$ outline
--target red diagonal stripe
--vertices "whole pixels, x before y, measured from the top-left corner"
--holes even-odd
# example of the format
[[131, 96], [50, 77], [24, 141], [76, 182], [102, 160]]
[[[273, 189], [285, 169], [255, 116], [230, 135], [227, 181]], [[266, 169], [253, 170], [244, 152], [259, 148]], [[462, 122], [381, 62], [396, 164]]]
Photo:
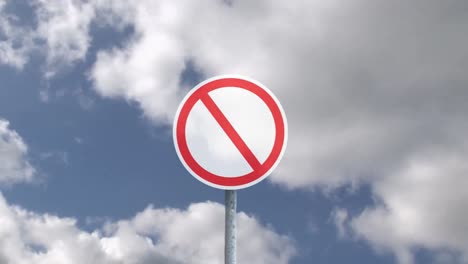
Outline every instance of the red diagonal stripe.
[[254, 171], [260, 168], [262, 164], [258, 160], [254, 154], [243, 140], [229, 121], [225, 116], [220, 109], [209, 95], [210, 94], [206, 94], [200, 98], [200, 99], [222, 128], [227, 135], [231, 140], [252, 168]]

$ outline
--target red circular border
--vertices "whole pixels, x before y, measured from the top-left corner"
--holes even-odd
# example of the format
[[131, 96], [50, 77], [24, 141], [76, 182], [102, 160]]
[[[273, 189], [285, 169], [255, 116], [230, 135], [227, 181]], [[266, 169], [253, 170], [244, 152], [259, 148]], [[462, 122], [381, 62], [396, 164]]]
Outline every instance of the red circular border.
[[[191, 170], [200, 177], [209, 182], [216, 185], [233, 187], [248, 184], [260, 178], [269, 171], [271, 167], [275, 164], [281, 153], [285, 139], [285, 124], [282, 113], [274, 98], [266, 91], [255, 83], [239, 78], [221, 78], [209, 82], [201, 86], [186, 99], [180, 111], [176, 125], [176, 132], [177, 146], [182, 157]], [[214, 174], [201, 167], [193, 157], [189, 150], [186, 139], [186, 123], [191, 110], [195, 104], [204, 95], [214, 90], [225, 87], [234, 87], [244, 89], [253, 93], [263, 100], [270, 110], [274, 119], [276, 132], [274, 144], [270, 154], [260, 168], [244, 175], [236, 177], [225, 177]]]

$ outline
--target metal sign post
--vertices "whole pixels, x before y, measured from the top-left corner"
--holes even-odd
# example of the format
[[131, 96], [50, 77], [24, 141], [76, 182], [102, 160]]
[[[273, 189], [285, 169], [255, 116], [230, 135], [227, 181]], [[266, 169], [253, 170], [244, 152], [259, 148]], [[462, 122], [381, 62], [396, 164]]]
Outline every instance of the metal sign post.
[[[258, 183], [270, 175], [277, 166], [285, 151], [288, 135], [287, 120], [283, 109], [279, 101], [271, 91], [257, 81], [243, 77], [224, 75], [207, 79], [190, 90], [181, 102], [174, 118], [173, 135], [175, 149], [180, 160], [189, 173], [204, 184], [219, 189], [225, 190], [225, 264], [236, 264], [236, 215], [237, 199], [236, 190], [246, 188]], [[228, 146], [236, 148], [239, 154], [226, 159], [210, 146], [221, 148]], [[213, 137], [213, 133], [225, 133], [225, 137]], [[232, 164], [245, 164], [233, 168]], [[258, 138], [266, 140], [255, 140]]]
[[237, 239], [236, 230], [236, 215], [237, 199], [237, 195], [235, 190], [226, 190], [225, 193], [225, 264], [236, 264], [236, 243]]

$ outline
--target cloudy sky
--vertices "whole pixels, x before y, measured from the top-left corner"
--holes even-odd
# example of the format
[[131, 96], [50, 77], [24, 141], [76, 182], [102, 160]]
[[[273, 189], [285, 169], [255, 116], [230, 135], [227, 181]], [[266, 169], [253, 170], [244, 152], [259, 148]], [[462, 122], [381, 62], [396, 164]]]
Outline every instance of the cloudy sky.
[[172, 123], [178, 104], [189, 89], [204, 79], [220, 74], [246, 75], [258, 80], [274, 92], [282, 103], [289, 122], [288, 147], [278, 169], [264, 182], [239, 192], [239, 263], [266, 264], [347, 263], [468, 264], [468, 2], [464, 0], [386, 0], [198, 1], [143, 0], [139, 1], [100, 0], [0, 0], [0, 264], [144, 264], [149, 263], [174, 264], [223, 263], [224, 192], [203, 185], [188, 174], [178, 159], [172, 142]]

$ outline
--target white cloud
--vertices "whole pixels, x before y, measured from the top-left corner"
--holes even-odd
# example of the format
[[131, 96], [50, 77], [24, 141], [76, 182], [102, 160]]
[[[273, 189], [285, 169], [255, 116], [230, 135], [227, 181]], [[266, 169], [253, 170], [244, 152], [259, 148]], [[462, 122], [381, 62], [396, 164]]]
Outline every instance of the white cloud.
[[49, 78], [57, 71], [57, 67], [70, 64], [75, 61], [84, 59], [88, 48], [90, 44], [89, 27], [92, 20], [95, 16], [94, 12], [94, 7], [91, 3], [73, 0], [60, 1], [54, 0], [38, 0], [33, 3], [36, 6], [35, 11], [38, 21], [38, 25], [36, 31], [38, 38], [45, 40], [46, 46], [47, 61], [49, 69], [46, 74]]
[[37, 22], [33, 25], [21, 25], [16, 22], [22, 19], [13, 14], [5, 11], [5, 7], [10, 2], [7, 0], [0, 0], [0, 63], [10, 65], [15, 67], [21, 69], [31, 56], [32, 52], [37, 51], [46, 57], [45, 77], [50, 78], [55, 75], [58, 70], [75, 62], [85, 58], [90, 42], [89, 30], [91, 22], [95, 17], [95, 5], [90, 2], [85, 2], [74, 0], [59, 1], [55, 0], [35, 0], [28, 3], [33, 9], [33, 13]]
[[12, 66], [18, 69], [22, 69], [28, 59], [29, 53], [32, 46], [32, 38], [30, 37], [31, 33], [29, 29], [23, 27], [18, 25], [19, 18], [13, 14], [7, 13], [5, 9], [8, 0], [0, 0], [0, 64], [4, 64]]
[[[464, 263], [468, 262], [468, 239], [465, 234], [468, 229], [468, 215], [464, 212], [468, 207], [468, 193], [466, 189], [468, 182], [468, 164], [465, 159], [449, 154], [441, 156], [437, 154], [421, 160], [411, 160], [403, 170], [383, 179], [375, 184], [375, 194], [380, 202], [376, 206], [368, 208], [358, 215], [346, 220], [347, 230], [351, 230], [357, 238], [365, 239], [380, 250], [392, 250], [399, 257], [400, 263], [412, 263], [412, 248], [423, 247], [437, 251], [449, 248], [456, 252], [460, 252], [464, 258]], [[340, 229], [344, 229], [343, 222], [337, 224]]]
[[132, 17], [132, 21], [137, 33], [124, 49], [117, 49], [99, 52], [92, 74], [96, 89], [101, 95], [111, 97], [122, 97], [131, 101], [138, 102], [149, 118], [156, 120], [171, 121], [178, 103], [179, 83], [179, 76], [185, 65], [185, 48], [178, 35], [173, 33], [182, 26], [185, 19], [183, 5], [175, 5], [160, 1], [138, 1], [123, 10], [122, 17]]
[[346, 238], [348, 235], [348, 226], [347, 228], [348, 212], [344, 209], [335, 209], [332, 213], [332, 219], [337, 229], [338, 235], [341, 238]]
[[[223, 255], [224, 207], [220, 204], [209, 202], [192, 204], [185, 210], [167, 208], [159, 209], [149, 207], [130, 219], [106, 224], [98, 230], [89, 233], [79, 228], [75, 219], [31, 212], [16, 206], [9, 205], [0, 194], [0, 262], [26, 264], [71, 264], [75, 263], [102, 264], [126, 264], [163, 263], [172, 264], [223, 263]], [[243, 213], [238, 213], [239, 238], [238, 247], [239, 260], [243, 263], [288, 263], [295, 251], [292, 241], [288, 237], [279, 235], [267, 227], [262, 226], [257, 220]]]
[[[171, 123], [175, 107], [184, 88], [178, 83], [185, 64], [189, 59], [206, 77], [218, 74], [238, 74], [250, 76], [265, 84], [277, 94], [285, 109], [290, 127], [288, 146], [284, 159], [270, 180], [291, 188], [313, 188], [319, 186], [330, 190], [346, 184], [369, 184], [382, 204], [353, 219], [353, 229], [377, 248], [391, 249], [402, 263], [412, 263], [411, 247], [419, 245], [430, 248], [448, 247], [468, 253], [466, 242], [461, 236], [466, 233], [465, 218], [461, 213], [468, 208], [468, 198], [460, 191], [444, 191], [436, 186], [466, 186], [459, 180], [466, 172], [462, 161], [468, 159], [467, 150], [468, 77], [468, 38], [464, 31], [468, 22], [467, 3], [463, 1], [382, 1], [359, 0], [346, 2], [330, 1], [234, 1], [229, 6], [220, 1], [205, 1], [201, 3], [165, 1], [139, 1], [122, 13], [128, 23], [134, 25], [136, 33], [124, 48], [100, 52], [92, 76], [97, 90], [102, 96], [119, 97], [138, 103], [148, 117], [157, 122]], [[412, 176], [405, 171], [409, 163], [423, 161], [431, 156], [430, 171], [419, 171], [418, 182], [405, 185]], [[454, 157], [460, 161], [447, 167], [445, 156]], [[400, 186], [389, 194], [385, 183]], [[345, 220], [339, 217], [342, 229], [344, 235]], [[406, 197], [410, 200], [395, 201], [396, 197]], [[389, 227], [394, 232], [385, 232]], [[442, 212], [435, 212], [434, 206]]]
[[[231, 73], [248, 75], [264, 83], [278, 95], [284, 106], [289, 119], [290, 129], [289, 147], [278, 174], [273, 177], [273, 181], [292, 187], [314, 186], [318, 185], [334, 187], [351, 182], [367, 181], [392, 171], [412, 155], [421, 152], [436, 141], [443, 148], [453, 148], [467, 129], [463, 124], [463, 113], [468, 110], [463, 99], [468, 96], [464, 86], [468, 81], [461, 70], [468, 57], [464, 44], [468, 44], [468, 37], [458, 34], [460, 26], [449, 13], [457, 9], [457, 1], [450, 1], [441, 6], [434, 1], [413, 2], [410, 9], [405, 1], [376, 3], [364, 0], [346, 3], [316, 1], [276, 2], [262, 2], [235, 1], [229, 6], [219, 1], [208, 1], [201, 3], [165, 1], [141, 1], [126, 9], [125, 18], [132, 17], [136, 32], [132, 40], [124, 48], [100, 52], [92, 76], [98, 91], [104, 96], [119, 97], [139, 103], [146, 115], [157, 121], [171, 122], [181, 93], [179, 79], [186, 61], [190, 60], [206, 75]], [[459, 51], [447, 54], [447, 50]]]
[[0, 185], [9, 185], [21, 182], [29, 182], [33, 180], [35, 174], [35, 170], [29, 163], [27, 158], [28, 148], [22, 138], [18, 135], [16, 131], [10, 129], [8, 120], [0, 119]]

